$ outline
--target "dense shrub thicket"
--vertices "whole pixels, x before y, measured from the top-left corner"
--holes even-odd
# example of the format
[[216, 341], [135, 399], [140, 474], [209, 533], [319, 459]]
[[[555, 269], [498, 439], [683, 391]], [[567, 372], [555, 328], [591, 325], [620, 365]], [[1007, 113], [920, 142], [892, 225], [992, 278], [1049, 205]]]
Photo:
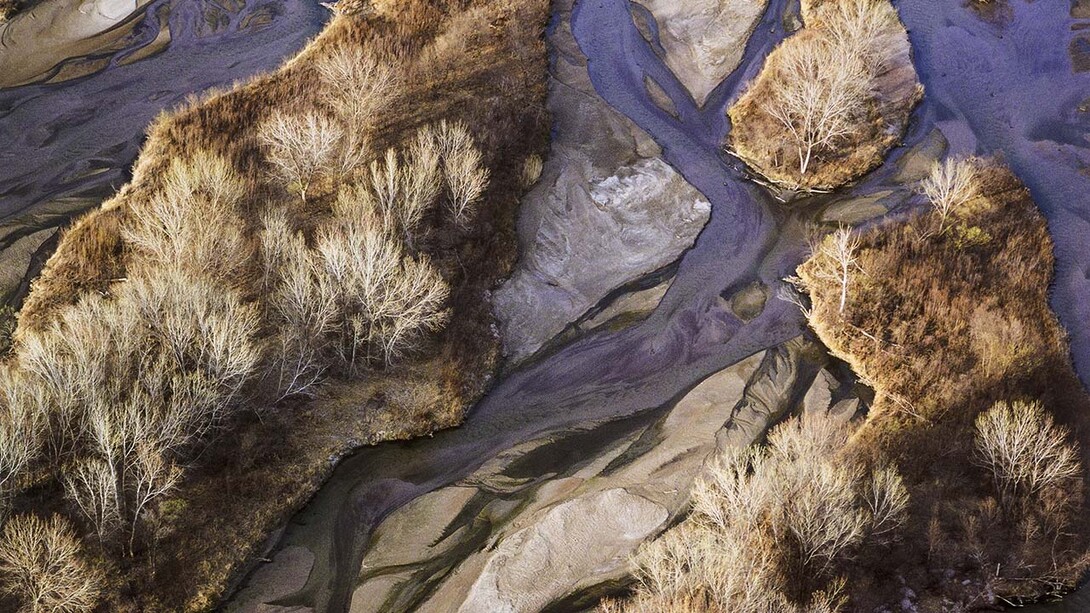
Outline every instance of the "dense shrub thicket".
[[1072, 369], [1064, 332], [1048, 306], [1053, 260], [1048, 229], [1024, 187], [1006, 169], [976, 159], [938, 162], [919, 188], [931, 208], [910, 218], [857, 233], [844, 229], [818, 243], [810, 260], [799, 268], [800, 282], [811, 298], [810, 324], [833, 353], [844, 359], [879, 394], [865, 423], [844, 450], [853, 458], [888, 458], [900, 468], [911, 499], [903, 544], [891, 555], [862, 557], [849, 576], [849, 592], [856, 607], [870, 607], [899, 598], [892, 577], [902, 577], [920, 597], [920, 609], [992, 604], [996, 598], [1038, 597], [1072, 585], [1089, 563], [1084, 492], [1088, 401]]
[[[537, 34], [548, 7], [537, 1], [342, 3], [328, 29], [279, 72], [165, 115], [154, 124], [130, 185], [67, 232], [21, 310], [11, 352], [0, 370], [0, 581], [11, 603], [33, 611], [88, 611], [101, 596], [109, 609], [179, 610], [210, 608], [233, 568], [279, 515], [301, 501], [331, 453], [319, 418], [283, 416], [330, 378], [365, 381], [411, 370], [413, 384], [381, 396], [408, 421], [400, 432], [419, 432], [456, 419], [496, 358], [484, 292], [513, 257], [512, 209], [544, 140], [544, 52]], [[202, 456], [237, 464], [230, 440], [261, 430], [293, 438], [255, 475], [219, 474]], [[431, 370], [401, 366], [427, 348]], [[354, 423], [338, 425], [346, 440], [368, 434]], [[186, 543], [160, 543], [160, 535], [187, 530]], [[39, 519], [56, 510], [73, 519]], [[199, 496], [214, 493], [217, 511]], [[420, 419], [430, 409], [451, 415]], [[161, 555], [164, 545], [181, 555]]]

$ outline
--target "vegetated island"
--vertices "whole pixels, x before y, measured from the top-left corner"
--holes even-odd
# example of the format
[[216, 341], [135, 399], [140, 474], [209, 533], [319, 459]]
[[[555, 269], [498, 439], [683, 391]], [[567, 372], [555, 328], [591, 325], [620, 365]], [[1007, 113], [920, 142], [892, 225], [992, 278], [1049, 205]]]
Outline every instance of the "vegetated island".
[[923, 93], [911, 60], [911, 48], [904, 27], [891, 3], [885, 0], [802, 0], [800, 9], [805, 26], [770, 52], [760, 73], [728, 111], [732, 125], [727, 149], [772, 183], [792, 189], [825, 190], [837, 187], [880, 165], [886, 153], [903, 135], [911, 111]]
[[545, 98], [546, 54], [541, 37], [549, 12], [545, 0], [506, 1], [341, 0], [327, 29], [281, 69], [163, 116], [152, 126], [129, 185], [67, 230], [20, 311], [11, 355], [0, 365], [0, 482], [5, 529], [0, 534], [0, 579], [6, 595], [1, 606], [36, 610], [193, 611], [210, 609], [256, 555], [264, 538], [306, 500], [341, 456], [362, 444], [416, 436], [456, 424], [485, 387], [500, 356], [487, 295], [515, 260], [514, 211], [522, 194], [535, 180], [549, 135]]
[[[627, 595], [599, 603], [604, 613], [648, 613], [660, 611], [872, 611], [909, 602], [920, 610], [954, 610], [1036, 599], [1069, 590], [1090, 565], [1085, 485], [1088, 399], [1072, 368], [1064, 331], [1047, 304], [1053, 268], [1052, 244], [1044, 220], [1018, 178], [996, 162], [950, 159], [936, 164], [918, 188], [928, 208], [857, 232], [845, 227], [814, 241], [811, 255], [792, 280], [809, 299], [798, 298], [814, 333], [876, 393], [870, 411], [856, 423], [827, 413], [803, 414], [775, 427], [764, 444], [724, 449], [692, 490], [692, 512], [674, 528], [642, 546], [636, 558], [636, 585]], [[911, 109], [921, 96], [905, 32], [891, 4], [880, 0], [834, 0], [801, 3], [806, 27], [771, 52], [761, 73], [730, 110], [732, 152], [776, 185], [803, 191], [834, 189], [875, 168], [903, 133]]]
[[1087, 507], [1083, 491], [1090, 431], [1086, 426], [1090, 404], [1070, 364], [1064, 332], [1047, 304], [1053, 264], [1050, 236], [1027, 190], [1002, 166], [977, 160], [945, 161], [920, 185], [931, 209], [855, 233], [845, 227], [817, 242], [812, 257], [799, 268], [797, 282], [809, 296], [808, 322], [824, 344], [876, 390], [876, 399], [862, 423], [854, 426], [825, 414], [805, 414], [775, 428], [764, 445], [725, 450], [693, 490], [693, 513], [675, 528], [642, 547], [637, 558], [639, 583], [631, 597], [601, 603], [606, 612], [779, 610], [807, 612], [880, 609], [909, 598], [919, 610], [958, 610], [1059, 594], [1072, 587], [1089, 565]]

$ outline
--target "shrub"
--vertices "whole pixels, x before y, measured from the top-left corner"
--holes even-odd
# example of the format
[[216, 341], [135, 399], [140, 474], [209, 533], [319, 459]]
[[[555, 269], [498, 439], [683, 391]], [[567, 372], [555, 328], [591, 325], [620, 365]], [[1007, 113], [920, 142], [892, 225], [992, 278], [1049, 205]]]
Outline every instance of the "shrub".
[[524, 162], [522, 172], [521, 180], [524, 187], [529, 188], [538, 182], [542, 174], [544, 166], [544, 162], [541, 157], [535, 154], [527, 157]]
[[1070, 434], [1067, 429], [1055, 424], [1052, 418], [1038, 402], [1015, 401], [998, 403], [977, 418], [975, 443], [978, 460], [991, 474], [1001, 502], [1009, 508], [1013, 505], [1031, 506], [1044, 491], [1054, 488], [1063, 488], [1080, 481], [1083, 473], [1076, 448], [1070, 441]]
[[3, 23], [15, 15], [20, 9], [22, 4], [22, 0], [0, 0], [0, 23]]
[[65, 520], [55, 514], [48, 520], [28, 515], [20, 515], [9, 520], [0, 534], [0, 586], [21, 603], [20, 612], [31, 613], [85, 613], [95, 609], [101, 591], [101, 578], [85, 559], [75, 535]]
[[884, 465], [870, 472], [837, 459], [837, 452], [847, 439], [848, 429], [825, 414], [808, 414], [777, 427], [769, 436], [767, 448], [727, 449], [693, 487], [691, 516], [658, 539], [642, 547], [636, 558], [640, 583], [634, 598], [622, 605], [610, 602], [605, 610], [646, 611], [836, 611], [842, 606], [842, 582], [834, 577], [836, 566], [864, 541], [882, 542], [904, 522], [908, 496], [896, 470]]

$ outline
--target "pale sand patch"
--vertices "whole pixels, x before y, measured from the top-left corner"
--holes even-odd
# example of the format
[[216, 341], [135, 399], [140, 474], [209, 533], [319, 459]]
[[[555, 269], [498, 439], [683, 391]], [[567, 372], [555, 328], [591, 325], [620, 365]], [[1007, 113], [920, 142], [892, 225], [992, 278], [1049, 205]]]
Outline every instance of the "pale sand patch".
[[768, 0], [635, 0], [650, 10], [659, 26], [661, 44], [666, 53], [665, 62], [690, 92], [698, 105], [702, 106], [713, 89], [721, 83], [739, 64], [749, 36], [765, 9]]
[[16, 15], [8, 22], [0, 25], [0, 87], [8, 87], [34, 81], [65, 59], [82, 56], [107, 48], [128, 34], [131, 28], [127, 27], [115, 28], [152, 0], [45, 0]]

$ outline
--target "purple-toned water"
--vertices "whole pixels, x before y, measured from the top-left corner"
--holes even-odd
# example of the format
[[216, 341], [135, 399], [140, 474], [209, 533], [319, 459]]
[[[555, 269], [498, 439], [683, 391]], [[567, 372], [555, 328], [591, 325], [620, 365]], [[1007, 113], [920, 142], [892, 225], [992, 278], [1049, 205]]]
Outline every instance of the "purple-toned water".
[[936, 2], [932, 0], [902, 0], [896, 4], [909, 31], [917, 65], [938, 125], [946, 132], [956, 153], [1000, 154], [1029, 189], [1048, 221], [1055, 245], [1056, 271], [1051, 304], [1070, 335], [1074, 364], [1084, 384], [1090, 383], [1090, 183], [1087, 132], [1090, 127], [1090, 72], [1076, 72], [1075, 61], [1086, 62], [1087, 42], [1083, 30], [1090, 26], [1090, 20], [1072, 17], [1081, 3], [1056, 0], [999, 2], [996, 15], [983, 15], [959, 2]]
[[[723, 157], [719, 147], [729, 128], [723, 112], [740, 87], [759, 70], [763, 57], [784, 35], [780, 18], [787, 0], [773, 0], [750, 42], [740, 67], [715, 91], [703, 109], [698, 108], [632, 23], [627, 0], [584, 0], [578, 4], [571, 24], [599, 95], [652, 136], [663, 148], [665, 159], [714, 204], [711, 221], [679, 265], [676, 280], [652, 317], [628, 329], [587, 336], [505, 377], [474, 410], [463, 426], [423, 440], [370, 447], [345, 460], [283, 535], [281, 545], [302, 544], [316, 554], [305, 588], [278, 604], [311, 606], [320, 611], [345, 611], [373, 528], [389, 513], [414, 498], [463, 477], [500, 452], [529, 440], [618, 423], [661, 410], [708, 376], [752, 354], [786, 341], [804, 328], [795, 306], [772, 298], [759, 317], [745, 324], [718, 305], [721, 297], [759, 280], [774, 289], [804, 256], [806, 205], [787, 211]], [[1080, 102], [1090, 94], [1086, 77], [1074, 74], [1068, 50], [1073, 35], [1067, 2], [1010, 0], [1011, 12], [1005, 25], [991, 25], [958, 1], [904, 0], [898, 4], [910, 29], [918, 68], [929, 94], [906, 139], [913, 144], [938, 125], [957, 151], [1001, 152], [1029, 187], [1050, 220], [1059, 260], [1054, 306], [1072, 335], [1076, 363], [1085, 381], [1090, 370], [1090, 331], [1084, 323], [1090, 309], [1090, 245], [1085, 244], [1090, 217], [1087, 178], [1079, 169], [1087, 156]], [[0, 215], [32, 217], [40, 204], [73, 194], [106, 193], [122, 182], [141, 141], [144, 128], [157, 112], [191, 93], [275, 67], [321, 27], [325, 11], [312, 2], [287, 0], [247, 5], [213, 30], [204, 18], [215, 2], [159, 0], [149, 7], [129, 46], [93, 75], [55, 85], [30, 85], [0, 91]], [[169, 2], [172, 43], [163, 53], [128, 65], [117, 62], [153, 38], [160, 25], [154, 8]], [[851, 190], [857, 195], [880, 191], [902, 152], [897, 150], [888, 164]], [[676, 118], [656, 107], [644, 86], [645, 75], [662, 86], [679, 112]], [[245, 14], [268, 10], [273, 19], [246, 22]]]
[[[925, 86], [936, 124], [947, 134], [955, 153], [1000, 155], [1027, 186], [1046, 218], [1055, 245], [1056, 271], [1050, 303], [1069, 334], [1073, 361], [1084, 386], [1090, 382], [1090, 159], [1090, 71], [1090, 4], [1077, 0], [1011, 0], [999, 3], [994, 13], [982, 14], [960, 2], [935, 2], [931, 0], [900, 0], [896, 4], [909, 31], [918, 71]], [[1072, 613], [1090, 611], [1090, 588], [1085, 588], [1061, 602], [1025, 608], [1038, 613]]]
[[[32, 84], [0, 89], [0, 220], [0, 248], [7, 248], [18, 238], [40, 230], [63, 225], [73, 214], [96, 205], [128, 180], [130, 167], [143, 141], [145, 129], [158, 113], [182, 102], [187, 96], [274, 69], [301, 49], [307, 40], [321, 30], [330, 13], [315, 0], [266, 0], [262, 1], [196, 0], [155, 0], [132, 18], [140, 20], [120, 50], [111, 53], [105, 66], [89, 75], [52, 84]], [[170, 43], [152, 56], [125, 63], [155, 39], [162, 29], [169, 28]], [[70, 58], [70, 63], [88, 58]]]

